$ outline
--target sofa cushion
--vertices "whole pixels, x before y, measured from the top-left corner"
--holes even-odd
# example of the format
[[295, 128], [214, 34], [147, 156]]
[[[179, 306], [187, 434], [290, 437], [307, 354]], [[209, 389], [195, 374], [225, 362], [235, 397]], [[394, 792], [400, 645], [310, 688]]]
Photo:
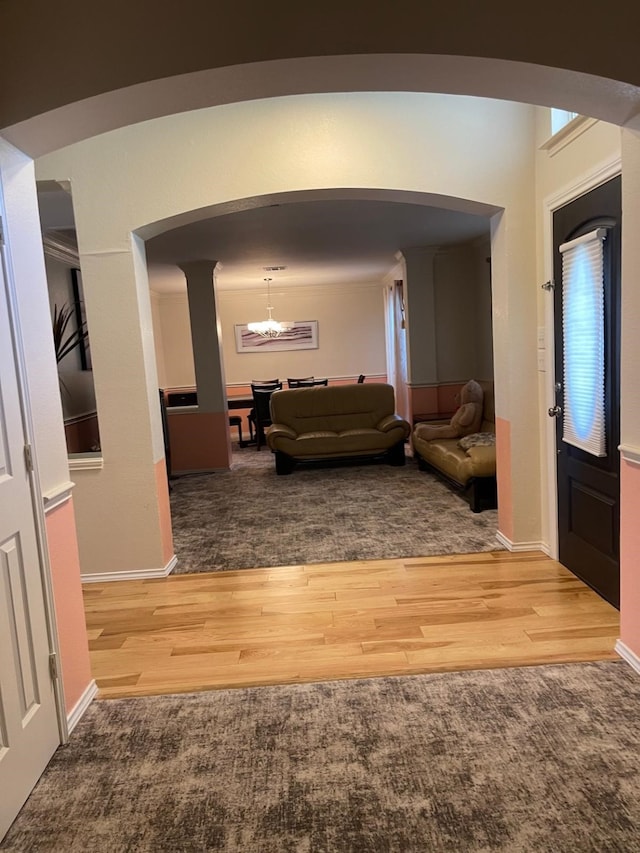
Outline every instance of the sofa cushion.
[[478, 432], [463, 437], [458, 440], [458, 445], [461, 449], [466, 450], [478, 446], [491, 446], [495, 445], [495, 433], [491, 432]]
[[326, 430], [329, 422], [332, 430], [338, 432], [361, 428], [376, 429], [384, 417], [395, 411], [395, 400], [393, 387], [382, 383], [366, 383], [359, 385], [355, 384], [351, 385], [293, 389], [274, 392], [271, 398], [272, 422], [289, 426], [299, 435], [320, 430]]
[[373, 456], [387, 452], [406, 439], [410, 431], [409, 424], [395, 413], [395, 397], [393, 387], [382, 382], [351, 385], [292, 389], [274, 392], [271, 397], [271, 410], [273, 425], [266, 431], [267, 443], [271, 449], [297, 460], [359, 456]]

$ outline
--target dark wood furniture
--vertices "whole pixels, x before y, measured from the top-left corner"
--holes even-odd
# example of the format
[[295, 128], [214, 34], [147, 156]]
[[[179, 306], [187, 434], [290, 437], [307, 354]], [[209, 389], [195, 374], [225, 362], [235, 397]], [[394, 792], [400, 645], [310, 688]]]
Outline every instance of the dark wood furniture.
[[289, 389], [301, 387], [301, 384], [313, 382], [314, 378], [312, 375], [307, 377], [293, 378], [287, 378], [287, 384]]
[[255, 435], [256, 448], [259, 452], [265, 441], [265, 429], [272, 424], [270, 408], [270, 401], [271, 395], [274, 391], [283, 389], [282, 381], [270, 384], [251, 384], [253, 399], [253, 408], [248, 417], [250, 428], [251, 439], [253, 440]]

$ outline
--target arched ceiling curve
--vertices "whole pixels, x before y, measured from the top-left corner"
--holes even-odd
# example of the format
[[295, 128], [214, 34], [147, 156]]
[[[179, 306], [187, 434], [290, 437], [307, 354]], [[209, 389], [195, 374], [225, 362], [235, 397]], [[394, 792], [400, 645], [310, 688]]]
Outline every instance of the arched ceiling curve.
[[46, 4], [40, 0], [6, 0], [2, 5], [3, 50], [0, 54], [0, 78], [3, 82], [0, 121], [1, 134], [33, 157], [98, 133], [156, 116], [228, 102], [287, 94], [342, 91], [421, 91], [484, 96], [566, 108], [622, 125], [634, 120], [640, 111], [640, 67], [637, 62], [635, 3], [620, 3], [612, 15], [590, 0], [581, 4], [579, 17], [571, 5], [542, 0], [531, 8], [508, 2], [480, 4], [473, 0], [454, 0], [438, 6], [422, 3], [374, 4], [352, 0], [335, 6], [303, 4], [283, 10], [251, 0], [238, 4], [191, 0], [185, 4], [158, 5], [154, 0], [115, 0], [108, 4], [88, 4], [82, 0], [68, 0], [63, 4]]

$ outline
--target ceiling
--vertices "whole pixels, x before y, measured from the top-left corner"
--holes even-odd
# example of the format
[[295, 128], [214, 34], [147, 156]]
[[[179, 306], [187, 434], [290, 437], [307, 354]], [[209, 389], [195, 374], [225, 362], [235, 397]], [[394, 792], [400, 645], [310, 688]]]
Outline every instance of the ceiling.
[[[185, 289], [185, 276], [176, 264], [184, 261], [208, 259], [219, 261], [216, 281], [220, 289], [262, 289], [264, 278], [270, 276], [277, 286], [344, 284], [379, 281], [397, 265], [396, 253], [404, 248], [420, 246], [449, 246], [489, 236], [489, 220], [487, 216], [419, 204], [376, 200], [327, 199], [304, 201], [293, 201], [226, 213], [175, 228], [147, 240], [146, 247], [151, 289], [161, 293], [178, 292]], [[73, 227], [73, 213], [69, 195], [58, 188], [41, 185], [39, 196], [43, 231]], [[264, 267], [285, 266], [283, 271], [267, 272]]]

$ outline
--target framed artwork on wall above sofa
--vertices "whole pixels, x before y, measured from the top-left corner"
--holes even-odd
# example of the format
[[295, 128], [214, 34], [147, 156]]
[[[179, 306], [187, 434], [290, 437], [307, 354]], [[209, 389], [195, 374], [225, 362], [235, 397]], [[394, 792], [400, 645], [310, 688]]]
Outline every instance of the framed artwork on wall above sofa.
[[318, 321], [313, 320], [309, 321], [295, 321], [276, 338], [263, 337], [258, 333], [250, 331], [247, 324], [235, 324], [235, 331], [236, 351], [240, 353], [253, 352], [268, 352], [307, 349], [315, 349], [319, 347], [318, 340]]

